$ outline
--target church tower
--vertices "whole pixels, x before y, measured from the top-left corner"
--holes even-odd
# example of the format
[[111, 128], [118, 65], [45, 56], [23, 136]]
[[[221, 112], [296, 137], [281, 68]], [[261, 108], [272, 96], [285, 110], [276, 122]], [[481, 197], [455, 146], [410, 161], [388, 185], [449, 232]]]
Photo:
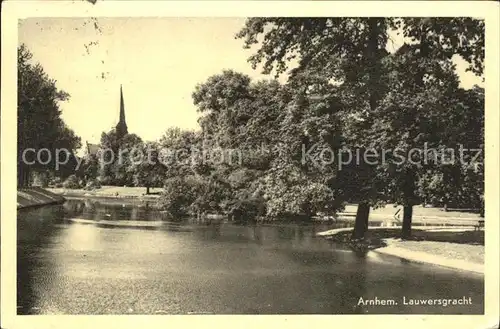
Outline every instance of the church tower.
[[117, 125], [116, 126], [116, 132], [117, 136], [119, 139], [128, 134], [128, 130], [125, 118], [125, 113], [123, 96], [122, 87], [120, 84], [120, 110], [119, 121]]

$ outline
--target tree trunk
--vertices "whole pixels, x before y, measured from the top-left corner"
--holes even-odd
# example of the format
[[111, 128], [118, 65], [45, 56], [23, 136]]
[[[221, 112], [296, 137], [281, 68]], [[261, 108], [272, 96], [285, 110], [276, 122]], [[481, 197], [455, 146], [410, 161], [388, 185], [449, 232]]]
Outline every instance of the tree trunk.
[[411, 236], [411, 232], [413, 209], [413, 205], [416, 204], [416, 198], [415, 194], [417, 174], [412, 170], [406, 172], [404, 185], [403, 186], [404, 199], [403, 204], [403, 222], [401, 236], [402, 239], [409, 239]]
[[354, 228], [351, 238], [352, 239], [363, 239], [368, 228], [368, 221], [370, 209], [369, 203], [361, 202], [358, 206], [356, 216]]
[[[380, 56], [378, 44], [378, 38], [382, 28], [379, 26], [380, 18], [371, 18], [368, 20], [369, 36], [367, 51], [368, 65], [370, 66], [368, 78], [369, 100], [370, 112], [373, 113], [376, 109], [379, 98], [377, 90], [380, 82]], [[352, 233], [351, 239], [364, 239], [368, 226], [368, 222], [370, 207], [367, 202], [360, 202], [357, 209], [354, 229]]]
[[18, 164], [17, 169], [17, 187], [19, 188], [23, 187], [23, 173], [22, 166]]
[[26, 187], [30, 187], [31, 185], [31, 172], [30, 168], [26, 167], [24, 173], [25, 171], [25, 185]]
[[402, 234], [402, 239], [407, 239], [411, 238], [412, 219], [413, 209], [413, 205], [409, 204], [411, 205], [405, 205], [403, 209], [403, 213]]
[[18, 188], [22, 188], [29, 187], [30, 183], [30, 169], [29, 167], [22, 164], [21, 163], [18, 167], [18, 171], [17, 176], [18, 174], [18, 180], [17, 185], [18, 183]]
[[[405, 196], [405, 204], [403, 210], [403, 218], [402, 233], [401, 235], [402, 239], [407, 239], [411, 238], [412, 234], [411, 230], [412, 224], [413, 206], [415, 203], [415, 184], [417, 176], [416, 171], [410, 171], [406, 176], [405, 186], [403, 187]], [[420, 34], [420, 56], [423, 58], [427, 57], [429, 53], [429, 49], [426, 41], [427, 35], [424, 25], [422, 24]], [[423, 87], [424, 83], [425, 69], [421, 68], [423, 69], [418, 70], [416, 80], [417, 85]], [[410, 130], [410, 142], [415, 136]]]
[[149, 195], [150, 193], [150, 187], [148, 184], [146, 187], [146, 195]]

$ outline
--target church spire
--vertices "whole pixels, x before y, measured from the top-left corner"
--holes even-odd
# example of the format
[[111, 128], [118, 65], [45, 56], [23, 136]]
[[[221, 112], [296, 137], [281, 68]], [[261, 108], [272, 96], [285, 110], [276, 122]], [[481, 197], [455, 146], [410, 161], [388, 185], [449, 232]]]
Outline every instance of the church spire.
[[124, 135], [128, 134], [127, 123], [126, 125], [125, 115], [124, 102], [123, 98], [122, 85], [120, 85], [120, 110], [119, 121], [116, 127], [116, 131], [119, 138], [123, 137]]

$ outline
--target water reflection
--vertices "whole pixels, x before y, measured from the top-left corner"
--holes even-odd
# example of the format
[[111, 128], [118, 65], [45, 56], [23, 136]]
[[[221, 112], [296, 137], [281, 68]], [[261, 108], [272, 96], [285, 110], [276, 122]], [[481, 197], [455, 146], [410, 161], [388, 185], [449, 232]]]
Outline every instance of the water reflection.
[[[65, 205], [18, 212], [18, 314], [56, 313], [79, 314], [143, 314], [203, 312], [225, 314], [291, 314], [295, 313], [318, 314], [401, 313], [481, 313], [483, 309], [482, 299], [484, 284], [481, 278], [442, 269], [403, 263], [398, 258], [369, 254], [357, 254], [331, 241], [315, 237], [316, 233], [333, 227], [329, 225], [270, 224], [241, 226], [221, 221], [202, 223], [195, 220], [172, 222], [161, 212], [143, 203], [133, 205], [90, 200], [70, 200]], [[376, 308], [358, 305], [358, 298], [419, 297], [453, 297], [462, 295], [472, 296], [476, 302], [472, 307], [439, 309], [435, 307], [406, 308], [400, 305], [389, 308]]]
[[144, 201], [140, 203], [120, 202], [104, 202], [100, 200], [90, 199], [85, 200], [68, 200], [64, 205], [64, 217], [69, 218], [76, 218], [74, 217], [99, 221], [110, 220], [108, 221], [119, 220], [144, 221], [164, 220], [168, 219], [165, 213], [149, 206], [149, 201]]
[[39, 247], [49, 244], [55, 232], [54, 228], [61, 223], [64, 213], [64, 208], [60, 205], [56, 206], [38, 208], [34, 211], [18, 210], [17, 219], [17, 299], [23, 301], [18, 308], [19, 314], [32, 313], [36, 313], [40, 310], [37, 309], [38, 299], [34, 289], [37, 285], [36, 279], [37, 273], [33, 270], [45, 265], [40, 260], [43, 250]]

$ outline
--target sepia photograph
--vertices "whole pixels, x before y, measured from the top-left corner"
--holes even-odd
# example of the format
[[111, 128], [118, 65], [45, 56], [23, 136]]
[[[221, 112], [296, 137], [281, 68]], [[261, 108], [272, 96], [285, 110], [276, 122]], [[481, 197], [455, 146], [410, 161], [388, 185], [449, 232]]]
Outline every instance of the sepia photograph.
[[[35, 319], [37, 315], [411, 315], [486, 315], [487, 304], [498, 312], [498, 301], [489, 300], [486, 279], [498, 282], [498, 195], [498, 112], [498, 94], [488, 103], [491, 75], [498, 75], [498, 62], [489, 66], [490, 46], [486, 37], [490, 22], [498, 29], [498, 15], [489, 21], [481, 15], [398, 14], [337, 14], [335, 1], [320, 4], [329, 11], [300, 16], [272, 13], [225, 15], [156, 13], [151, 3], [149, 15], [96, 12], [101, 4], [82, 1], [80, 14], [36, 14], [16, 17], [9, 65], [10, 103], [2, 103], [2, 290], [8, 284], [15, 318]], [[43, 11], [44, 5], [36, 2], [31, 7]], [[12, 280], [3, 278], [12, 269]], [[6, 252], [13, 267], [7, 268]], [[2, 45], [2, 67], [6, 51]]]

